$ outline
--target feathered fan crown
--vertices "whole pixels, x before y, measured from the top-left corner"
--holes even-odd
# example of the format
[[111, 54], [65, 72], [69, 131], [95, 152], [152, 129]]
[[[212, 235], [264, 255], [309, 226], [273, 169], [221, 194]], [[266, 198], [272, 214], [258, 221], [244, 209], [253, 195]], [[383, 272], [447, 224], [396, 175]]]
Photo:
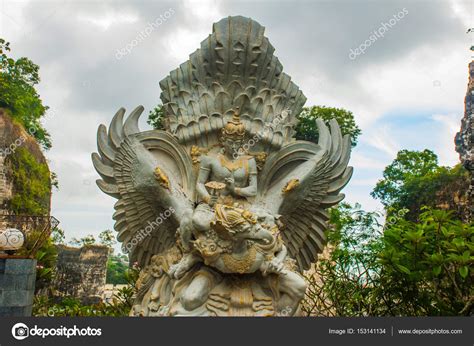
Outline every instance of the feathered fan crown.
[[[159, 83], [162, 90], [161, 97], [164, 106], [167, 130], [176, 135], [180, 143], [189, 148], [193, 145], [205, 147], [217, 144], [223, 127], [231, 120], [237, 107], [240, 109], [240, 120], [245, 127], [246, 133], [250, 136], [264, 132], [259, 142], [260, 150], [269, 151], [277, 149], [292, 140], [296, 118], [307, 99], [287, 74], [282, 72], [283, 68], [277, 57], [273, 56], [274, 48], [264, 34], [264, 27], [251, 19], [239, 16], [225, 18], [214, 24], [212, 34], [201, 43], [201, 47], [191, 54], [189, 59], [174, 70]], [[282, 121], [273, 121], [285, 111], [291, 114]]]

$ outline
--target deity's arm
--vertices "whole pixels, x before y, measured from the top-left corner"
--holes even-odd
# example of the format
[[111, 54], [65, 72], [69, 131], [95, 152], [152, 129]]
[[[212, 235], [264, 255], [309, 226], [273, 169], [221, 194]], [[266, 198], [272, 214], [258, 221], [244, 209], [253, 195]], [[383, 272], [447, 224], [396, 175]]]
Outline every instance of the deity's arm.
[[209, 203], [210, 197], [210, 195], [205, 186], [205, 184], [208, 180], [211, 170], [211, 164], [210, 160], [207, 156], [203, 156], [201, 159], [201, 163], [197, 180], [196, 186], [196, 190], [198, 194], [199, 198], [207, 203]]
[[283, 244], [282, 243], [280, 251], [276, 254], [275, 258], [281, 262], [283, 262], [285, 259], [287, 255], [287, 249], [285, 245]]
[[248, 168], [249, 166], [249, 185], [246, 187], [236, 187], [234, 191], [236, 195], [238, 195], [244, 197], [252, 197], [256, 196], [257, 192], [257, 167], [256, 162], [254, 158], [251, 158], [248, 163], [249, 163]]

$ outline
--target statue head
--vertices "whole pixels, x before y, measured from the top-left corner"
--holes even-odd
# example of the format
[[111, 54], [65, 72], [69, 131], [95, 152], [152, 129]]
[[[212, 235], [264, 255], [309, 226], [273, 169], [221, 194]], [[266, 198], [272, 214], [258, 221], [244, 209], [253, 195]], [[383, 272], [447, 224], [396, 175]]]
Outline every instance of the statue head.
[[254, 229], [254, 225], [257, 223], [255, 215], [249, 211], [234, 207], [220, 204], [216, 204], [215, 209], [215, 220], [210, 224], [220, 237], [225, 239], [242, 238], [248, 238]]
[[244, 124], [240, 121], [239, 108], [240, 107], [236, 107], [232, 119], [222, 128], [220, 140], [225, 150], [229, 153], [238, 152], [242, 145], [245, 133], [245, 128]]

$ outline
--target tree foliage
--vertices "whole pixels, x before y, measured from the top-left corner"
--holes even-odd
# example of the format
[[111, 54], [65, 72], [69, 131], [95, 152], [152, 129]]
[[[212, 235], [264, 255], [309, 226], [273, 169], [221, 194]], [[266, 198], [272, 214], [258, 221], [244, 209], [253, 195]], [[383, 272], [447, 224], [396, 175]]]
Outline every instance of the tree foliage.
[[381, 236], [381, 226], [378, 221], [380, 215], [375, 212], [369, 213], [361, 210], [360, 205], [353, 207], [346, 203], [341, 203], [338, 207], [330, 209], [330, 219], [331, 229], [326, 232], [328, 241], [327, 248], [327, 255], [319, 258], [314, 271], [306, 276], [308, 287], [305, 300], [302, 306], [303, 311], [308, 315], [331, 316], [356, 316], [377, 315], [378, 302], [374, 300], [373, 293], [368, 287], [375, 285], [380, 268], [377, 256], [382, 247], [380, 240]]
[[470, 179], [469, 172], [460, 164], [453, 167], [438, 167], [432, 172], [430, 172], [423, 176], [413, 177], [405, 182], [398, 197], [397, 208], [405, 208], [409, 210], [407, 217], [411, 220], [415, 221], [425, 205], [434, 208], [441, 208], [453, 211], [453, 217], [463, 220], [467, 218], [469, 206], [466, 193], [469, 187], [469, 181]]
[[108, 258], [107, 266], [106, 283], [113, 284], [127, 284], [126, 274], [128, 270], [128, 259], [126, 255], [118, 256], [113, 255]]
[[415, 221], [423, 206], [429, 206], [435, 208], [443, 206], [447, 209], [455, 211], [455, 216], [462, 219], [467, 207], [462, 205], [461, 201], [469, 185], [468, 180], [468, 173], [460, 164], [451, 168], [438, 165], [438, 156], [430, 150], [418, 151], [401, 150], [394, 161], [384, 169], [382, 180], [378, 181], [371, 194], [375, 198], [379, 199], [390, 214], [390, 210], [396, 210], [405, 208], [409, 210], [407, 217]]
[[371, 195], [375, 198], [379, 199], [385, 207], [392, 206], [397, 206], [405, 184], [411, 179], [425, 176], [426, 174], [434, 172], [438, 167], [438, 159], [435, 153], [426, 149], [422, 151], [416, 151], [402, 150], [398, 152], [395, 160], [383, 170], [383, 179], [378, 181]]
[[316, 124], [315, 119], [320, 118], [328, 125], [331, 119], [335, 119], [338, 123], [341, 129], [343, 135], [349, 134], [351, 136], [352, 146], [355, 147], [361, 133], [360, 129], [355, 122], [354, 116], [352, 112], [341, 108], [337, 108], [322, 106], [303, 107], [303, 111], [298, 115], [299, 124], [296, 127], [296, 139], [317, 142], [319, 137], [318, 130]]
[[99, 237], [99, 243], [108, 247], [111, 248], [116, 244], [115, 235], [113, 231], [109, 230], [105, 230], [100, 233], [98, 237]]
[[419, 217], [419, 222], [414, 222], [406, 219], [404, 210], [393, 215], [383, 228], [378, 222], [379, 214], [363, 212], [359, 207], [352, 208], [346, 203], [331, 211], [331, 220], [334, 227], [328, 234], [329, 246], [333, 248], [328, 257], [321, 259], [316, 267], [315, 274], [308, 277], [309, 285], [304, 306], [305, 313], [329, 316], [442, 316], [469, 315], [473, 313], [474, 292], [473, 287], [474, 274], [472, 270], [474, 245], [474, 224], [465, 224], [453, 217], [452, 212], [425, 208]]
[[71, 246], [80, 247], [85, 246], [92, 245], [97, 243], [95, 237], [92, 235], [90, 234], [86, 236], [79, 239], [77, 238], [72, 238], [69, 242], [69, 243]]
[[39, 71], [39, 67], [26, 57], [22, 57], [16, 60], [7, 55], [10, 50], [10, 44], [0, 37], [0, 106], [10, 110], [13, 118], [21, 124], [30, 134], [34, 136], [44, 149], [49, 149], [51, 146], [50, 134], [45, 130], [40, 121], [47, 111], [48, 107], [43, 105], [42, 101], [34, 86], [40, 82]]
[[163, 106], [164, 105], [158, 104], [154, 109], [149, 112], [149, 117], [147, 121], [147, 123], [153, 127], [154, 129], [163, 130], [164, 130], [164, 111]]
[[392, 315], [425, 316], [443, 316], [466, 315], [473, 313], [474, 285], [474, 275], [472, 268], [474, 261], [474, 224], [466, 224], [452, 217], [452, 212], [443, 210], [434, 210], [423, 207], [424, 211], [420, 215], [420, 222], [414, 222], [402, 218], [386, 229], [382, 238], [383, 248], [379, 255], [381, 265], [379, 293], [385, 302], [388, 314]]

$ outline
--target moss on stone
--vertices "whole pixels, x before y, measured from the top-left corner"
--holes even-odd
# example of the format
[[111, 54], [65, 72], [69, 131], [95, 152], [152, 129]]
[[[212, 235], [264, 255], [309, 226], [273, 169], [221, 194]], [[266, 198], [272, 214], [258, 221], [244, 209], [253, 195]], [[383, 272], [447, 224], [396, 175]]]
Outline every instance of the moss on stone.
[[19, 147], [7, 158], [12, 168], [10, 172], [13, 185], [13, 196], [9, 202], [9, 210], [15, 214], [44, 215], [49, 214], [49, 210], [51, 191], [51, 180], [49, 168], [45, 162], [39, 162], [32, 153], [23, 147]]

